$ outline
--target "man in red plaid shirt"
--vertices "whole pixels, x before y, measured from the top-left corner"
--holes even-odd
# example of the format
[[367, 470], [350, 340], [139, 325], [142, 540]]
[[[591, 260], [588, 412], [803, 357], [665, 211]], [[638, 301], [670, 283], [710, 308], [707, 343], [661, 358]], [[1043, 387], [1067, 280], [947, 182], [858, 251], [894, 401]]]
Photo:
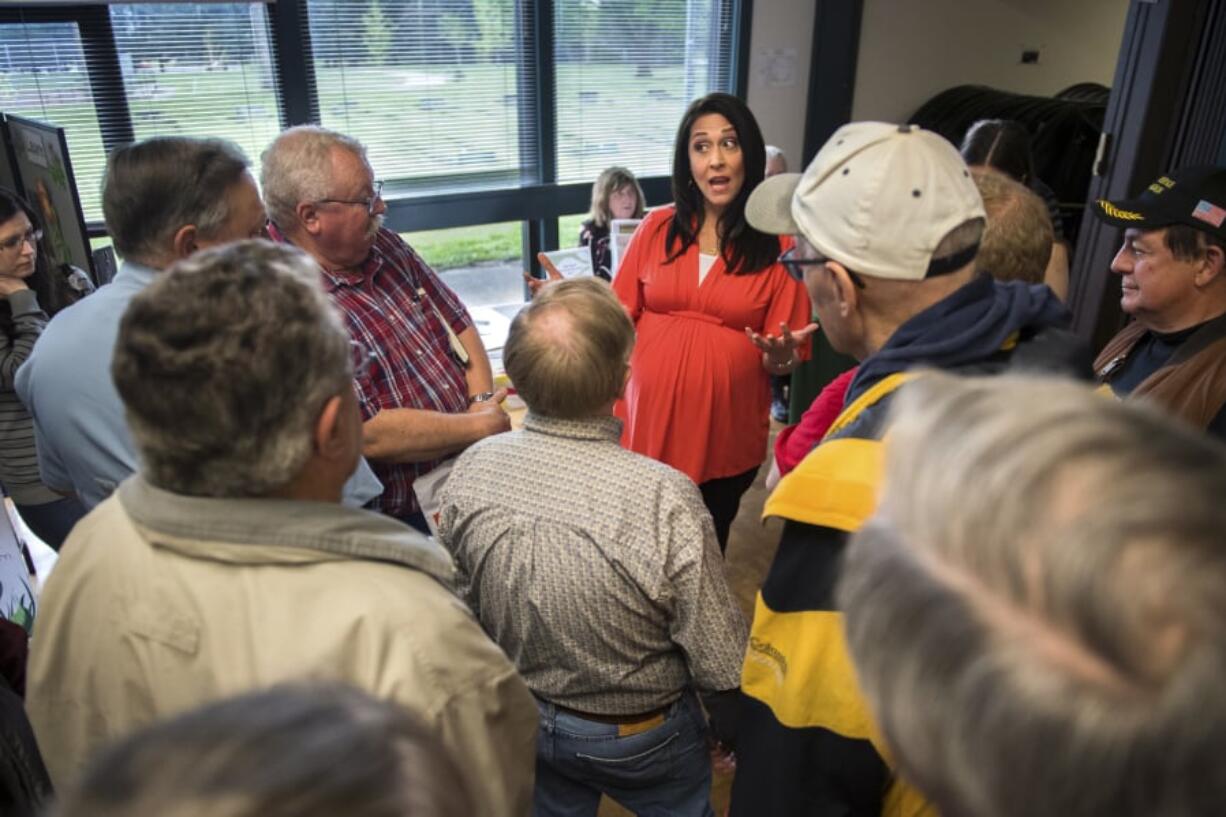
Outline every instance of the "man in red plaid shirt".
[[474, 324], [459, 299], [399, 235], [381, 226], [386, 207], [363, 146], [357, 140], [319, 127], [301, 126], [284, 131], [262, 155], [261, 181], [273, 239], [290, 242], [311, 254], [322, 267], [324, 287], [344, 315], [352, 340], [369, 354], [370, 364], [364, 376], [355, 382], [364, 420], [364, 452], [386, 488], [371, 507], [426, 530], [412, 487], [413, 481], [476, 440], [509, 429], [509, 418], [500, 406], [506, 390], [493, 391], [490, 362]]

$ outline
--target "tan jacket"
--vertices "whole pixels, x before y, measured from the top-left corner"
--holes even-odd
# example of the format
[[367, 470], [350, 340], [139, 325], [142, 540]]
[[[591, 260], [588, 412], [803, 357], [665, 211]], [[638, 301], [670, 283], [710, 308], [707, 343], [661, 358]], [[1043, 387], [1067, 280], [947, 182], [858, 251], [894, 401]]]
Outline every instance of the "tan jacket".
[[463, 603], [449, 591], [453, 567], [446, 551], [397, 521], [369, 512], [324, 503], [184, 497], [159, 490], [137, 476], [127, 481], [74, 528], [42, 596], [31, 653], [27, 709], [57, 788], [71, 780], [98, 747], [158, 719], [222, 697], [287, 680], [322, 679], [343, 681], [400, 703], [435, 727], [463, 773], [478, 815], [524, 815], [530, 811], [538, 714], [532, 696], [503, 653], [488, 638]]

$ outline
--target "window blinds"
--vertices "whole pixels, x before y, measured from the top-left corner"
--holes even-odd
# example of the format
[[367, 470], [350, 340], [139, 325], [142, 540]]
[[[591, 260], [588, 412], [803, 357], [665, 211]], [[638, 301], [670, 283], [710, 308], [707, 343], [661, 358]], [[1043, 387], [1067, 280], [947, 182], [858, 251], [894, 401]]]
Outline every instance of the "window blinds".
[[86, 69], [84, 49], [76, 23], [0, 24], [0, 111], [57, 125], [65, 129], [71, 159], [86, 220], [101, 219], [99, 187], [105, 159], [100, 123]]
[[280, 104], [264, 3], [224, 3], [150, 4], [113, 4], [110, 9], [113, 31], [136, 139], [169, 135], [228, 138], [240, 145], [254, 161], [281, 129]]
[[[64, 126], [87, 221], [101, 221], [100, 187], [105, 161], [105, 145], [112, 146], [133, 138], [172, 135], [225, 137], [237, 143], [254, 160], [281, 128], [280, 93], [276, 83], [265, 4], [257, 2], [201, 3], [116, 3], [108, 8], [114, 43], [96, 42], [74, 22], [0, 24], [0, 109]], [[106, 47], [115, 48], [122, 82], [91, 81], [86, 67], [92, 51]]]
[[504, 187], [521, 182], [526, 157], [534, 155], [534, 120], [529, 112], [534, 83], [530, 56], [526, 50], [527, 4], [508, 0], [308, 0], [307, 5], [321, 124], [360, 139], [368, 148], [375, 174], [389, 182], [388, 189], [468, 187]]
[[563, 182], [591, 181], [609, 164], [628, 166], [636, 175], [669, 175], [675, 134], [688, 102], [711, 91], [730, 91], [733, 29], [730, 3], [725, 0], [554, 0], [557, 91], [558, 179]]

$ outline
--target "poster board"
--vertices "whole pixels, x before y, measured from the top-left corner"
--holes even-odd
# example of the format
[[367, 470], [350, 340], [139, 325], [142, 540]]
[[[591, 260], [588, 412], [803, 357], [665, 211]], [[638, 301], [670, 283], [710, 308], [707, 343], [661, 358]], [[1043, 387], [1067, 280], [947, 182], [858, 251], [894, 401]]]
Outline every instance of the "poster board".
[[610, 253], [610, 271], [611, 277], [615, 277], [621, 261], [624, 256], [633, 235], [642, 219], [613, 219], [610, 224], [610, 235], [609, 239]]
[[564, 278], [573, 278], [593, 275], [591, 256], [591, 249], [585, 246], [573, 248], [561, 249], [543, 253], [553, 264]]
[[19, 195], [23, 195], [14, 162], [14, 154], [7, 129], [3, 124], [3, 115], [0, 113], [0, 186]]
[[3, 119], [13, 151], [18, 178], [25, 198], [40, 213], [44, 226], [44, 246], [50, 256], [53, 265], [67, 263], [84, 270], [95, 281], [91, 252], [82, 209], [70, 161], [65, 133], [62, 128], [23, 118], [6, 114]]
[[37, 604], [17, 527], [13, 518], [17, 514], [10, 501], [4, 501], [0, 517], [0, 618], [6, 619], [24, 628], [28, 633], [32, 630]]

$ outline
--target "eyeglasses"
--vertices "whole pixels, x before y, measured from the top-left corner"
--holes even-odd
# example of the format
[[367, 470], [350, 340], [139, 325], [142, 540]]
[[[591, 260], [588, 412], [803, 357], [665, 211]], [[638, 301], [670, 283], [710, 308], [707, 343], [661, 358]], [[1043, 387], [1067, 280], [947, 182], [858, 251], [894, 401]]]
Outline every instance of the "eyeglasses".
[[356, 205], [360, 205], [366, 208], [368, 215], [373, 215], [376, 203], [381, 200], [381, 192], [385, 183], [380, 180], [373, 181], [373, 193], [371, 197], [360, 199], [345, 199], [327, 198], [318, 200], [317, 203], [330, 203]]
[[8, 239], [0, 243], [0, 252], [5, 253], [10, 253], [18, 249], [27, 242], [36, 249], [38, 242], [42, 240], [44, 234], [42, 230], [35, 229], [31, 229], [20, 235]]
[[[830, 259], [824, 258], [796, 258], [797, 246], [782, 253], [777, 260], [795, 280], [804, 282], [804, 268], [808, 266], [828, 264]], [[858, 274], [850, 270], [846, 270], [849, 277], [857, 288], [865, 289], [866, 285]]]
[[369, 372], [371, 364], [376, 358], [376, 354], [357, 341], [349, 340], [350, 360], [354, 380], [363, 380]]

